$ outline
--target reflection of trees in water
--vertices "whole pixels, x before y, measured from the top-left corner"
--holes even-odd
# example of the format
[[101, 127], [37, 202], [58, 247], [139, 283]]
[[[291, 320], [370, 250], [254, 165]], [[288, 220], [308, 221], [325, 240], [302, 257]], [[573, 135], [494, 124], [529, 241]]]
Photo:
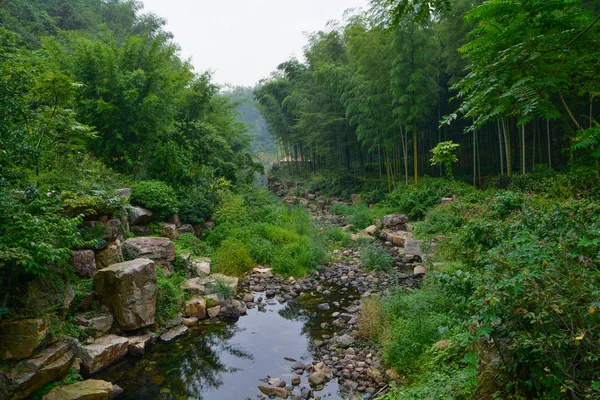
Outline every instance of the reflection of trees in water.
[[156, 398], [167, 399], [178, 399], [185, 397], [192, 399], [202, 400], [206, 391], [220, 388], [224, 384], [223, 379], [224, 374], [237, 372], [239, 369], [225, 365], [220, 357], [226, 353], [238, 358], [253, 360], [253, 355], [234, 345], [227, 342], [241, 330], [233, 323], [206, 326], [201, 330], [191, 333], [195, 335], [180, 339], [176, 342], [168, 344], [157, 344], [142, 360], [129, 358], [113, 366], [93, 378], [104, 379], [123, 386], [126, 390], [123, 395], [124, 399]]

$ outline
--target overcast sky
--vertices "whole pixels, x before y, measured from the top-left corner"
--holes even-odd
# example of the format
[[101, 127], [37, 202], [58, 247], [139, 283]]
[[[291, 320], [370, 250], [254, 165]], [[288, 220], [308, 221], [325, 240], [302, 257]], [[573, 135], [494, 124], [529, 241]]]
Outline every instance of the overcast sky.
[[175, 40], [182, 49], [182, 55], [185, 59], [190, 57], [197, 73], [212, 69], [214, 73], [214, 81], [221, 84], [252, 86], [261, 79], [269, 76], [270, 72], [276, 69], [277, 65], [293, 56], [302, 58], [302, 49], [307, 43], [306, 33], [323, 30], [329, 20], [341, 20], [345, 10], [352, 8], [368, 9], [368, 0], [143, 0], [145, 12], [152, 12], [166, 19], [168, 24], [167, 29], [175, 35]]

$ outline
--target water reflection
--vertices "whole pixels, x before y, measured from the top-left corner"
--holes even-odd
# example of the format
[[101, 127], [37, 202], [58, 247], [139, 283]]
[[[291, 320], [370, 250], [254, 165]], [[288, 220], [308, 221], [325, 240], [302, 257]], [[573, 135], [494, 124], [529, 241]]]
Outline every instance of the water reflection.
[[[260, 379], [268, 376], [281, 378], [289, 383], [294, 374], [291, 370], [291, 363], [283, 358], [289, 357], [308, 363], [313, 360], [314, 349], [311, 342], [326, 333], [319, 325], [324, 322], [331, 323], [333, 310], [325, 312], [318, 310], [317, 305], [326, 300], [333, 301], [337, 300], [306, 296], [299, 300], [282, 305], [278, 303], [268, 306], [266, 312], [251, 310], [237, 322], [224, 322], [203, 325], [191, 331], [187, 336], [169, 344], [157, 343], [142, 359], [128, 358], [98, 374], [94, 378], [107, 380], [122, 387], [126, 391], [120, 399], [165, 399], [169, 400], [194, 399], [238, 399], [253, 398], [259, 393], [257, 387], [261, 384]], [[331, 382], [319, 395], [333, 400], [342, 398], [337, 383]], [[344, 305], [350, 300], [337, 298]], [[305, 385], [307, 377], [302, 376], [302, 380]]]

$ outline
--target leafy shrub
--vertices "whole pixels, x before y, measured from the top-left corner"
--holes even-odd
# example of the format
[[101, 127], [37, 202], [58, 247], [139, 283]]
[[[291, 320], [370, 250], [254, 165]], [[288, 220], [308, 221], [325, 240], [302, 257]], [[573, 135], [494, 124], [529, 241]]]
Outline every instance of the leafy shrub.
[[213, 217], [214, 221], [218, 224], [228, 223], [239, 224], [245, 224], [248, 220], [248, 210], [245, 204], [244, 197], [241, 195], [234, 194], [229, 191], [222, 190], [219, 193], [220, 200], [218, 206], [215, 211]]
[[273, 260], [272, 265], [273, 271], [284, 276], [304, 276], [310, 271], [316, 268], [320, 263], [326, 257], [326, 253], [323, 248], [306, 236], [302, 236], [299, 241], [287, 244], [279, 248]]
[[215, 267], [215, 271], [228, 275], [241, 277], [255, 266], [255, 264], [246, 245], [238, 239], [234, 238], [230, 238], [223, 241], [220, 246], [216, 251], [214, 263]]
[[203, 256], [208, 255], [210, 251], [207, 244], [199, 239], [193, 234], [189, 233], [185, 233], [179, 235], [177, 239], [174, 243], [177, 253], [181, 253], [188, 252], [195, 256]]
[[328, 225], [323, 228], [323, 231], [327, 239], [328, 240], [333, 242], [342, 246], [346, 246], [350, 244], [351, 240], [351, 233], [336, 226]]
[[106, 214], [112, 214], [123, 206], [121, 198], [100, 190], [93, 190], [95, 191], [83, 192], [62, 191], [61, 196], [63, 204], [68, 214], [73, 217], [82, 214], [88, 216]]
[[174, 190], [169, 185], [160, 181], [150, 180], [148, 181], [141, 181], [137, 183], [132, 187], [131, 200], [132, 204], [141, 206], [147, 208], [156, 213], [159, 218], [163, 218], [167, 216], [178, 212], [178, 201]]
[[157, 267], [157, 287], [156, 318], [158, 323], [161, 324], [171, 319], [175, 318], [184, 306], [184, 293], [180, 286], [184, 283], [185, 278], [178, 274], [173, 274], [170, 278], [166, 276], [160, 267]]
[[330, 213], [334, 215], [350, 215], [351, 213], [350, 207], [342, 203], [337, 202], [339, 203], [334, 203], [330, 208]]
[[393, 258], [388, 251], [379, 246], [375, 245], [370, 245], [365, 248], [361, 250], [361, 261], [363, 265], [367, 268], [375, 270], [388, 270], [392, 268], [393, 264]]
[[524, 198], [523, 194], [517, 192], [509, 191], [501, 191], [496, 197], [493, 202], [492, 207], [497, 217], [501, 217], [502, 218], [508, 216], [509, 213], [522, 207], [524, 203]]
[[192, 224], [198, 224], [209, 218], [213, 213], [219, 201], [217, 194], [205, 185], [194, 185], [180, 188], [177, 192], [177, 196], [179, 200], [179, 209], [178, 213], [182, 221]]
[[257, 263], [262, 264], [271, 264], [275, 253], [276, 253], [277, 247], [273, 242], [263, 237], [257, 236], [253, 236], [250, 241], [249, 248], [250, 253], [252, 257]]

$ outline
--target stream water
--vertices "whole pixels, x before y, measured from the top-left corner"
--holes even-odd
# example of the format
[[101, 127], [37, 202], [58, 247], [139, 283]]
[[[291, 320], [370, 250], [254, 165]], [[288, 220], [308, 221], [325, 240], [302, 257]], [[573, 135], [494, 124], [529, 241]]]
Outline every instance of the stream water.
[[[321, 328], [322, 323], [329, 324], [335, 319], [330, 315], [348, 305], [360, 296], [353, 288], [342, 288], [332, 285], [326, 288], [332, 293], [326, 297], [318, 293], [307, 293], [294, 300], [281, 304], [275, 300], [269, 300], [265, 312], [261, 312], [256, 308], [248, 310], [248, 314], [237, 321], [208, 321], [189, 331], [187, 336], [170, 343], [158, 343], [148, 350], [143, 358], [128, 357], [92, 378], [109, 381], [122, 387], [125, 391], [119, 398], [123, 400], [144, 399], [214, 399], [232, 400], [254, 398], [260, 393], [256, 386], [266, 383], [259, 381], [268, 377], [281, 379], [289, 384], [295, 373], [290, 367], [294, 364], [283, 357], [292, 358], [307, 364], [318, 358], [318, 347], [314, 346], [313, 341], [322, 339], [322, 335], [333, 335], [331, 328]], [[346, 398], [335, 380], [328, 383], [323, 390], [315, 394], [325, 399], [342, 399]], [[306, 373], [301, 378], [301, 385], [295, 388], [292, 394], [300, 395], [300, 388], [308, 386]], [[333, 306], [329, 311], [320, 311], [317, 306], [325, 301]], [[256, 297], [265, 297], [263, 293], [255, 293]]]

